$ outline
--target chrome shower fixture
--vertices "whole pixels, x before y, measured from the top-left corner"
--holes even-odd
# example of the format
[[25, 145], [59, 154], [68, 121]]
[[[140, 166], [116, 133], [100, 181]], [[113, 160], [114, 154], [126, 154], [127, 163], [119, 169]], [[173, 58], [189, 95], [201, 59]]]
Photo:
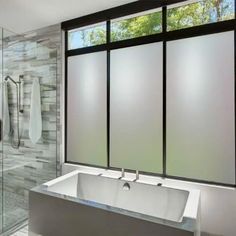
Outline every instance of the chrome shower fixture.
[[18, 108], [20, 113], [23, 113], [24, 111], [22, 107], [23, 104], [21, 100], [22, 100], [21, 97], [21, 92], [22, 92], [20, 88], [19, 88], [24, 78], [24, 75], [20, 75], [19, 77], [19, 81], [15, 81], [13, 78], [8, 75], [8, 76], [5, 77], [5, 81], [8, 81], [9, 80], [15, 84], [17, 91], [17, 106]]
[[11, 143], [12, 147], [18, 149], [20, 146], [20, 136], [19, 131], [20, 133], [19, 122], [19, 113], [23, 113], [24, 111], [22, 105], [23, 105], [21, 97], [21, 88], [20, 86], [23, 81], [24, 76], [22, 75], [19, 76], [19, 81], [15, 81], [12, 77], [8, 76], [5, 77], [5, 81], [6, 81], [10, 80], [16, 87], [17, 106], [17, 140], [15, 143], [14, 136], [14, 129], [12, 125], [11, 129], [11, 133], [10, 131], [11, 139]]

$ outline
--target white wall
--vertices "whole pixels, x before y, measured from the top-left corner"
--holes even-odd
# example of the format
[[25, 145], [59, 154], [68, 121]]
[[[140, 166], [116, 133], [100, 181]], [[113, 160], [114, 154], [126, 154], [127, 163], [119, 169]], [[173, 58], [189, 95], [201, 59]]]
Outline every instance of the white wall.
[[[202, 236], [236, 236], [236, 189], [209, 185], [203, 184], [193, 183], [184, 181], [165, 179], [166, 184], [178, 187], [197, 189], [201, 190], [201, 222]], [[96, 170], [98, 168], [93, 168], [89, 167], [79, 166], [68, 164], [64, 164], [62, 169], [64, 174], [68, 173], [76, 169], [92, 169]], [[150, 179], [156, 178], [162, 180], [158, 177], [153, 177], [149, 176]]]

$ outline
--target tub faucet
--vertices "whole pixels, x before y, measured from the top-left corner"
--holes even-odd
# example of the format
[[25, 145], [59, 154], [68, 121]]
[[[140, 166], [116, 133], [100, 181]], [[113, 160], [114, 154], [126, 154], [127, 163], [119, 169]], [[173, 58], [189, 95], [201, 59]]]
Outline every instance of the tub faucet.
[[121, 177], [118, 178], [121, 179], [125, 177], [125, 169], [123, 167], [121, 170]]
[[136, 177], [134, 181], [135, 183], [138, 179], [139, 181], [139, 172], [140, 171], [136, 170]]

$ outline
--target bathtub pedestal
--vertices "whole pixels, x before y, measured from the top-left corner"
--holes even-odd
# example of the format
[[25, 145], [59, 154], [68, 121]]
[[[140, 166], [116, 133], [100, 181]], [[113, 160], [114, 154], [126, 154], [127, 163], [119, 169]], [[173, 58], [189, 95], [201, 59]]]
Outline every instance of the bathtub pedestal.
[[179, 229], [174, 228], [159, 224], [111, 212], [94, 207], [88, 206], [71, 201], [37, 192], [31, 191], [29, 197], [30, 201], [29, 218], [29, 236], [104, 236], [148, 236], [194, 236], [194, 233]]

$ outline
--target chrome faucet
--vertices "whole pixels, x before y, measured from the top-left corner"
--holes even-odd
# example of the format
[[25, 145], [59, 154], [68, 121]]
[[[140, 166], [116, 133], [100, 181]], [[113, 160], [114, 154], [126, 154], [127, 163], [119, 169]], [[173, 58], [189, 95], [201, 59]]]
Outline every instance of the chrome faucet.
[[122, 178], [125, 177], [125, 170], [126, 169], [122, 168], [122, 172], [121, 176]]
[[118, 178], [121, 179], [125, 177], [125, 169], [123, 167], [121, 170], [121, 177]]
[[138, 179], [139, 181], [139, 172], [140, 171], [136, 170], [136, 177], [134, 181], [135, 183]]

